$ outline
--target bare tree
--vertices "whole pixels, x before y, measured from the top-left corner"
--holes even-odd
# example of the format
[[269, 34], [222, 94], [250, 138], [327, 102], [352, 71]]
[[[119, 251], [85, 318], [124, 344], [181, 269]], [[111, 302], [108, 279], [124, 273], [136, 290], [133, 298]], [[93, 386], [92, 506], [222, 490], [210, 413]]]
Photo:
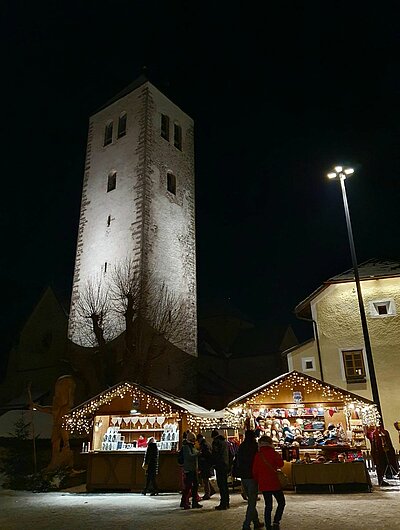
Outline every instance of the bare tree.
[[103, 276], [98, 276], [87, 282], [84, 289], [80, 294], [76, 309], [80, 322], [82, 344], [98, 347], [102, 361], [103, 371], [107, 368], [107, 344], [112, 339], [124, 331], [123, 376], [144, 384], [149, 383], [152, 365], [160, 356], [167, 355], [171, 345], [184, 349], [189, 339], [189, 333], [186, 323], [187, 315], [185, 303], [171, 292], [165, 283], [160, 283], [152, 276], [142, 277], [136, 264], [132, 259], [127, 258], [113, 266], [106, 282]]
[[103, 348], [111, 338], [112, 334], [112, 324], [111, 305], [110, 300], [107, 294], [107, 287], [104, 280], [100, 275], [86, 281], [84, 289], [79, 293], [79, 297], [75, 308], [79, 321], [79, 326], [82, 344]]

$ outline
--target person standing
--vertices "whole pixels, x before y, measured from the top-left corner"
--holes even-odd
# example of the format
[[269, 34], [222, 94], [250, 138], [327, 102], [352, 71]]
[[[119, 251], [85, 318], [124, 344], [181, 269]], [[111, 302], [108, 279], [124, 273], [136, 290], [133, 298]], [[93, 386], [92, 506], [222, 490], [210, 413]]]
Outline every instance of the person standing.
[[236, 459], [237, 464], [236, 469], [236, 476], [240, 477], [244, 495], [248, 501], [245, 519], [243, 525], [243, 530], [250, 530], [252, 521], [255, 529], [260, 529], [265, 525], [259, 521], [257, 509], [256, 507], [258, 494], [258, 483], [253, 477], [253, 464], [255, 456], [258, 452], [258, 446], [255, 433], [253, 430], [246, 430], [245, 433], [244, 440], [239, 447]]
[[[202, 505], [198, 501], [198, 452], [194, 445], [196, 438], [195, 434], [189, 431], [186, 436], [186, 443], [182, 445], [183, 457], [184, 486], [180, 505], [185, 509], [196, 508], [202, 508]], [[192, 496], [192, 504], [190, 507], [190, 496]]]
[[213, 439], [212, 446], [212, 456], [215, 467], [217, 483], [220, 493], [220, 504], [214, 508], [217, 510], [225, 510], [229, 508], [229, 501], [230, 503], [228, 485], [229, 460], [228, 447], [225, 438], [219, 434], [218, 430], [214, 429], [210, 435]]
[[151, 496], [158, 495], [158, 490], [156, 482], [156, 476], [158, 472], [158, 458], [159, 458], [157, 445], [154, 437], [149, 437], [148, 443], [143, 464], [142, 466], [145, 470], [146, 476], [146, 484], [142, 494], [146, 495], [147, 492], [151, 492]]
[[211, 496], [215, 494], [215, 490], [211, 484], [210, 481], [212, 474], [213, 465], [212, 461], [211, 446], [200, 432], [196, 437], [197, 441], [199, 450], [198, 462], [199, 468], [199, 475], [203, 483], [204, 487], [204, 496], [201, 498], [204, 500], [208, 500]]
[[[255, 456], [253, 464], [253, 477], [258, 483], [259, 487], [263, 494], [265, 505], [264, 517], [266, 530], [278, 530], [280, 527], [280, 523], [286, 503], [284, 494], [276, 471], [284, 466], [283, 458], [274, 449], [272, 438], [268, 436], [262, 436], [259, 440], [259, 451]], [[277, 506], [273, 522], [271, 527], [273, 496], [277, 502]]]

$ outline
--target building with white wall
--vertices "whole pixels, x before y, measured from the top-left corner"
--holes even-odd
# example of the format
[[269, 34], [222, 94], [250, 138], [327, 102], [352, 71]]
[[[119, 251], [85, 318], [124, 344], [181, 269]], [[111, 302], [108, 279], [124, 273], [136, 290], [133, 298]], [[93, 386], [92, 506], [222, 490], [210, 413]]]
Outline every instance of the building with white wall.
[[[155, 289], [164, 284], [173, 295], [185, 304], [186, 326], [189, 331], [183, 350], [193, 356], [197, 355], [195, 228], [194, 163], [193, 120], [142, 76], [116, 96], [90, 118], [72, 296], [69, 323], [69, 339], [82, 346], [89, 346], [81, 332], [77, 306], [79, 298], [88, 281], [104, 280], [116, 265], [127, 260], [133, 261], [143, 282], [151, 276]], [[114, 331], [114, 336], [123, 332], [122, 320], [120, 328]]]

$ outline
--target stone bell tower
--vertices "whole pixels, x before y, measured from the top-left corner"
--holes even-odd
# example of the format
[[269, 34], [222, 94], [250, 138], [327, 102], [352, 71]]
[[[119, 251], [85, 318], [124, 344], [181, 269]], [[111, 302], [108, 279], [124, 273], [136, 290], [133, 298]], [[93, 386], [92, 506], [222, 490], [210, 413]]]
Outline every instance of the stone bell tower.
[[106, 278], [116, 264], [128, 259], [134, 262], [142, 279], [150, 274], [156, 285], [165, 285], [170, 293], [184, 301], [186, 313], [187, 341], [180, 349], [193, 356], [197, 356], [197, 344], [195, 241], [194, 150], [193, 135], [193, 120], [142, 76], [112, 99], [90, 118], [84, 176], [69, 326], [69, 337], [74, 343], [89, 347], [82, 336], [76, 302], [89, 279]]

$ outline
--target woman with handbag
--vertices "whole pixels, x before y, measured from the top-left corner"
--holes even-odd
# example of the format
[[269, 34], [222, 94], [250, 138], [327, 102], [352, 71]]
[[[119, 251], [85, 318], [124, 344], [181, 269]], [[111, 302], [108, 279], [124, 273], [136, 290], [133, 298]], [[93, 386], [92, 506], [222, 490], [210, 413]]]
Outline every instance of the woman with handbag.
[[[283, 460], [279, 454], [274, 448], [272, 438], [268, 436], [262, 436], [259, 440], [259, 451], [255, 456], [253, 464], [253, 477], [257, 480], [259, 488], [263, 495], [265, 503], [265, 509], [264, 514], [266, 530], [278, 530], [280, 527], [280, 523], [286, 502], [281, 483], [279, 478], [278, 471], [284, 464]], [[272, 516], [273, 496], [277, 502], [277, 506], [272, 524]]]

